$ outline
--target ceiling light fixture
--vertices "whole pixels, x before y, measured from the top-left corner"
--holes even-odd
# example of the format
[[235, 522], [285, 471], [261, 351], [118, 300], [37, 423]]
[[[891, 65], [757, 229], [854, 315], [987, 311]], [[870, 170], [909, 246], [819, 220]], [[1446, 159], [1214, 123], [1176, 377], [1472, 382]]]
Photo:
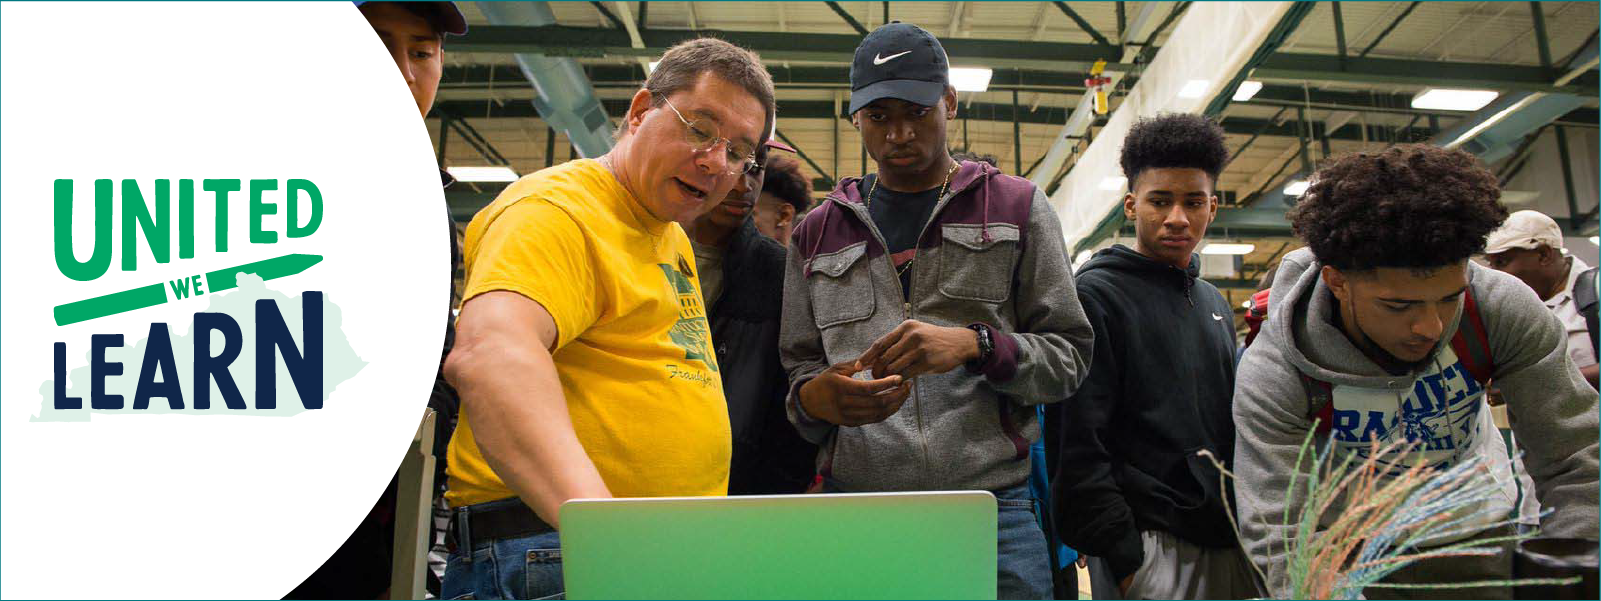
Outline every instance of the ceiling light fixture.
[[1232, 100], [1238, 102], [1248, 101], [1262, 89], [1263, 83], [1259, 81], [1250, 81], [1248, 80], [1241, 83], [1233, 95]]
[[1283, 193], [1288, 196], [1298, 197], [1305, 193], [1309, 186], [1309, 182], [1305, 180], [1296, 180], [1287, 185], [1283, 190]]
[[445, 170], [458, 181], [472, 183], [499, 182], [514, 182], [519, 178], [518, 174], [510, 168], [505, 166], [452, 166]]
[[1255, 244], [1231, 243], [1207, 243], [1199, 252], [1204, 255], [1243, 255], [1251, 253], [1255, 250]]
[[993, 73], [992, 69], [984, 68], [973, 68], [951, 67], [949, 71], [949, 79], [951, 84], [957, 91], [976, 92], [983, 92], [987, 90]]
[[1499, 95], [1498, 91], [1488, 90], [1454, 89], [1445, 88], [1429, 88], [1415, 95], [1410, 103], [1412, 108], [1430, 110], [1471, 111], [1477, 111], [1496, 99]]

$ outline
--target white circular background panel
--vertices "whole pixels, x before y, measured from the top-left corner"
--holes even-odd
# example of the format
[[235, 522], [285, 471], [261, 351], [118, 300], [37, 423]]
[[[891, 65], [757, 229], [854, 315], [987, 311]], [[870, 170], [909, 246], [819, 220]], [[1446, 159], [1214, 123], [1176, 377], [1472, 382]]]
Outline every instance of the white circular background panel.
[[[392, 477], [420, 419], [440, 355], [449, 284], [446, 212], [427, 132], [399, 73], [371, 28], [349, 2], [320, 3], [6, 3], [0, 6], [0, 277], [0, 387], [0, 544], [0, 596], [99, 598], [278, 598], [300, 583], [348, 536]], [[174, 344], [191, 330], [193, 314], [224, 298], [213, 294], [66, 326], [54, 325], [52, 309], [56, 305], [293, 253], [322, 255], [322, 261], [302, 273], [265, 283], [290, 298], [317, 289], [339, 313], [326, 315], [329, 353], [339, 337], [360, 360], [360, 369], [334, 387], [323, 409], [286, 416], [199, 415], [189, 412], [98, 414], [79, 422], [38, 421], [52, 380], [52, 343], [67, 343], [67, 369], [85, 365], [91, 334], [123, 334], [127, 345], [108, 354], [136, 380], [138, 360], [132, 349], [155, 322], [170, 323]], [[158, 265], [143, 239], [137, 243], [138, 270], [122, 272], [121, 179], [135, 179], [151, 202], [155, 179], [164, 179], [177, 180], [276, 179], [280, 188], [265, 197], [279, 207], [263, 224], [281, 236], [276, 244], [252, 244], [248, 235], [247, 191], [230, 195], [227, 252], [216, 252], [215, 195], [196, 189], [194, 258], [179, 259], [176, 226], [171, 261]], [[53, 259], [53, 181], [75, 180], [74, 233], [80, 259], [89, 255], [93, 179], [118, 180], [112, 269], [91, 282], [65, 278]], [[284, 239], [284, 182], [292, 177], [314, 181], [323, 197], [322, 226], [310, 237]], [[293, 391], [279, 390], [279, 405], [299, 403]]]

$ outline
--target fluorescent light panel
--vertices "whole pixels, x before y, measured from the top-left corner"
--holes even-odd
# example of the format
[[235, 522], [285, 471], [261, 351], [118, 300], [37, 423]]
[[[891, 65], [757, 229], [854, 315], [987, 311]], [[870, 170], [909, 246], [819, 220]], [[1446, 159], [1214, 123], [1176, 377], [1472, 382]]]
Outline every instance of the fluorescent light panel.
[[1203, 80], [1198, 79], [1187, 81], [1177, 95], [1182, 98], [1200, 98], [1204, 96], [1210, 83], [1208, 80]]
[[651, 72], [653, 72], [655, 68], [659, 65], [660, 61], [650, 61], [648, 64], [648, 71], [647, 76]]
[[1499, 92], [1487, 90], [1451, 89], [1449, 88], [1432, 88], [1415, 95], [1411, 102], [1411, 107], [1417, 109], [1463, 111], [1476, 111], [1487, 105], [1499, 96]]
[[447, 172], [457, 180], [463, 182], [514, 182], [519, 178], [518, 174], [509, 167], [501, 166], [453, 166], [447, 168]]
[[1256, 245], [1252, 244], [1224, 243], [1207, 243], [1200, 251], [1201, 254], [1208, 255], [1244, 255], [1254, 251]]
[[1305, 193], [1309, 186], [1309, 182], [1304, 180], [1298, 180], [1290, 183], [1283, 189], [1283, 193], [1288, 196], [1299, 196]]
[[994, 71], [987, 68], [974, 68], [952, 67], [949, 71], [950, 84], [958, 91], [977, 92], [986, 92]]
[[1263, 87], [1263, 83], [1259, 81], [1250, 81], [1248, 80], [1241, 83], [1232, 98], [1233, 101], [1240, 102], [1247, 101], [1254, 97]]

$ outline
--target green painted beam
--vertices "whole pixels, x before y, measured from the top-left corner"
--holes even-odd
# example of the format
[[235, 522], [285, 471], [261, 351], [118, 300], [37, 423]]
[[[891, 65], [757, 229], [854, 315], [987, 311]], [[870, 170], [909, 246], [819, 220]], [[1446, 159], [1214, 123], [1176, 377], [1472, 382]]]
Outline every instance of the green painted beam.
[[[716, 37], [756, 51], [767, 61], [814, 61], [849, 64], [862, 37], [854, 34], [784, 33], [758, 31], [680, 30], [653, 29], [640, 32], [644, 48], [633, 48], [627, 33], [619, 29], [554, 25], [538, 26], [508, 26], [474, 25], [467, 35], [448, 37], [445, 50], [452, 52], [499, 53], [529, 53], [573, 57], [655, 57], [679, 42], [705, 36]], [[952, 38], [941, 42], [955, 64], [977, 63], [996, 69], [1013, 68], [1084, 74], [1096, 60], [1118, 58], [1098, 44], [1008, 40]], [[1108, 62], [1106, 71], [1128, 72], [1134, 65]]]
[[1565, 93], [1588, 97], [1597, 97], [1597, 74], [1593, 71], [1586, 73], [1566, 86], [1558, 87], [1550, 85], [1558, 76], [1552, 69], [1519, 65], [1436, 61], [1359, 57], [1347, 57], [1342, 68], [1340, 56], [1331, 55], [1279, 53], [1267, 58], [1255, 71], [1253, 77], [1259, 79], [1356, 82], [1371, 84], [1398, 84], [1414, 86], [1440, 86]]
[[[1068, 109], [1061, 107], [1042, 107], [1032, 112], [1025, 107], [1015, 110], [1010, 103], [976, 103], [964, 104], [959, 110], [959, 115], [973, 120], [1011, 122], [1015, 112], [1018, 122], [1032, 124], [1062, 124], [1066, 122]], [[508, 101], [500, 104], [487, 103], [482, 100], [446, 100], [437, 102], [435, 106], [453, 115], [472, 115], [474, 119], [493, 118], [538, 118], [531, 102], [523, 100]], [[846, 118], [835, 114], [836, 106], [831, 100], [805, 101], [779, 100], [777, 104], [777, 113], [780, 119], [813, 119]], [[619, 115], [626, 111], [629, 99], [603, 99], [602, 103], [608, 114]]]
[[1359, 53], [1358, 57], [1365, 57], [1373, 50], [1404, 20], [1422, 3], [1421, 0], [1411, 2], [1403, 12], [1375, 37], [1370, 44]]
[[1080, 29], [1090, 36], [1096, 43], [1111, 49], [1115, 48], [1113, 44], [1103, 35], [1097, 30], [1085, 19], [1075, 11], [1065, 1], [1056, 1], [1052, 3], [1064, 14], [1076, 23]]
[[[1006, 69], [994, 71], [989, 85], [991, 89], [1006, 89], [1013, 88], [1080, 93], [1084, 91], [1084, 74], [1059, 71], [1031, 69]], [[531, 86], [514, 65], [476, 65], [446, 66], [441, 78], [442, 89], [486, 87], [492, 84], [495, 88], [526, 88]], [[849, 88], [849, 66], [802, 66], [784, 67], [775, 63], [768, 63], [767, 68], [777, 87], [802, 86]], [[584, 70], [596, 87], [641, 86], [645, 79], [644, 71], [637, 64], [625, 65], [584, 65]]]
[[864, 37], [871, 32], [847, 11], [836, 2], [827, 0], [826, 4], [831, 9], [851, 26], [855, 30]]
[[[1067, 121], [1068, 109], [1060, 107], [1045, 107], [1029, 112], [1026, 107], [1014, 109], [1010, 103], [980, 103], [962, 104], [958, 116], [973, 121], [1012, 122], [1015, 113], [1018, 123], [1031, 124], [1062, 125]], [[487, 103], [481, 100], [447, 100], [436, 102], [436, 107], [453, 115], [473, 115], [475, 119], [494, 118], [538, 118], [537, 113], [529, 101], [510, 101], [499, 104]], [[1281, 137], [1297, 137], [1295, 121], [1276, 125], [1265, 119], [1230, 117], [1224, 120], [1225, 132], [1233, 134], [1251, 135], [1260, 131], [1262, 136]], [[779, 100], [777, 113], [780, 119], [819, 119], [846, 118], [834, 113], [836, 107], [832, 101], [793, 101]], [[1362, 140], [1361, 124], [1351, 123], [1329, 134], [1333, 140]], [[1426, 128], [1419, 127], [1400, 131], [1398, 135], [1408, 140], [1427, 140], [1433, 133]], [[617, 115], [625, 112], [629, 101], [625, 99], [606, 99], [601, 102], [609, 114]], [[1376, 139], [1381, 135], [1388, 135], [1389, 129], [1380, 125], [1369, 125], [1368, 139]]]

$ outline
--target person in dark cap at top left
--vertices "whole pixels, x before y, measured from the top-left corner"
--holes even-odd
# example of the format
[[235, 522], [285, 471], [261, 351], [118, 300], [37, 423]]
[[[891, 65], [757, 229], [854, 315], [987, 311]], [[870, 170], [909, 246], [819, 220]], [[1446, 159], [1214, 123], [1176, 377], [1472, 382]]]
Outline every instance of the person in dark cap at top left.
[[[464, 18], [453, 2], [355, 2], [404, 77], [421, 116], [426, 116], [434, 102], [443, 69], [443, 44], [445, 35], [462, 35], [468, 30]], [[375, 505], [338, 550], [284, 599], [365, 599], [388, 598], [394, 547], [393, 533], [396, 516], [397, 481], [392, 480]], [[434, 452], [436, 459], [436, 506], [440, 498], [438, 487], [444, 483], [445, 453], [459, 407], [458, 395], [438, 370], [428, 404], [437, 413]], [[451, 259], [451, 282], [460, 265], [461, 255], [454, 224], [447, 211], [444, 216], [449, 235]], [[441, 353], [441, 363], [454, 344], [453, 315], [447, 307], [445, 340]], [[440, 574], [430, 569], [426, 582], [428, 590], [437, 597], [440, 585]], [[455, 181], [443, 170], [439, 171], [443, 187], [448, 187]], [[452, 283], [451, 308], [457, 304], [458, 296]], [[438, 539], [437, 531], [430, 541]]]

